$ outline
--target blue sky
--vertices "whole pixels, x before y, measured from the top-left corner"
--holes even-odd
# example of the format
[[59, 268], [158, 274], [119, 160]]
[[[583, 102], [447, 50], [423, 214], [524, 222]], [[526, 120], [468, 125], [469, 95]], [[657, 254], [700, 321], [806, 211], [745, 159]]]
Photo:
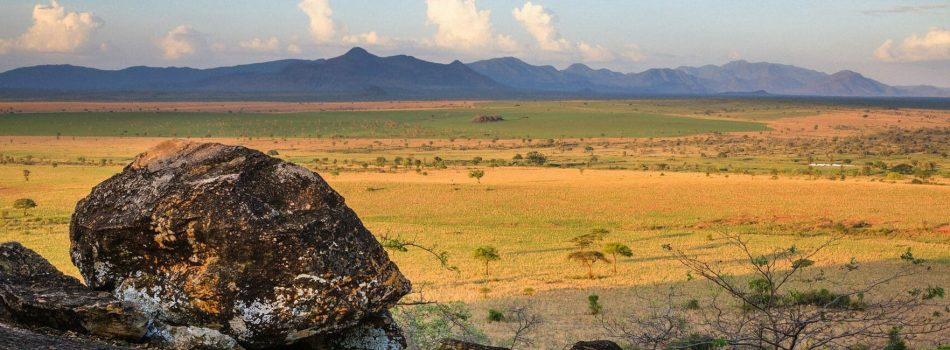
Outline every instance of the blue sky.
[[440, 62], [469, 61], [500, 56], [515, 56], [534, 64], [550, 64], [560, 68], [575, 62], [627, 72], [638, 72], [648, 68], [725, 63], [735, 59], [792, 64], [828, 72], [850, 69], [890, 84], [929, 84], [950, 87], [950, 5], [945, 1], [824, 0], [787, 1], [693, 0], [636, 1], [628, 0], [289, 0], [183, 1], [4, 0], [0, 5], [0, 71], [28, 65], [69, 63], [104, 68], [118, 68], [135, 65], [211, 67], [283, 58], [321, 58], [336, 56], [357, 45], [379, 54], [406, 54]]

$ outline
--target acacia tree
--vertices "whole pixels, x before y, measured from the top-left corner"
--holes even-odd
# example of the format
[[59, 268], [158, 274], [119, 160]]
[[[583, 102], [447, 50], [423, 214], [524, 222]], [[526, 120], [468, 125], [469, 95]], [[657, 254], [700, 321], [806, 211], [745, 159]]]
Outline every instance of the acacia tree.
[[[691, 314], [671, 305], [662, 306], [668, 312], [659, 312], [662, 317], [652, 322], [639, 318], [618, 322], [605, 322], [605, 327], [612, 335], [626, 339], [640, 346], [654, 348], [683, 348], [731, 346], [737, 348], [789, 350], [836, 348], [847, 348], [864, 342], [894, 338], [895, 329], [906, 335], [938, 334], [950, 330], [950, 321], [945, 313], [950, 305], [936, 302], [945, 295], [941, 286], [910, 286], [910, 277], [929, 270], [924, 260], [916, 257], [908, 250], [901, 257], [901, 267], [878, 278], [856, 282], [847, 278], [861, 267], [855, 259], [841, 266], [841, 275], [826, 276], [824, 270], [813, 267], [817, 255], [840, 238], [835, 237], [811, 250], [801, 250], [795, 247], [776, 249], [766, 254], [755, 253], [741, 236], [724, 234], [724, 241], [738, 251], [750, 274], [750, 278], [742, 278], [731, 275], [720, 264], [701, 260], [680, 250], [674, 250], [674, 257], [690, 271], [715, 286], [730, 303], [713, 298], [703, 310]], [[709, 336], [694, 337], [687, 342], [677, 342], [672, 335], [705, 334]], [[835, 289], [798, 289], [803, 285], [811, 286], [820, 285]], [[892, 293], [886, 289], [895, 285], [908, 289]]]
[[37, 203], [33, 200], [29, 198], [21, 198], [14, 201], [13, 206], [16, 210], [17, 209], [23, 210], [23, 216], [27, 216], [27, 210], [37, 207]]
[[484, 171], [480, 169], [474, 169], [469, 172], [469, 177], [472, 178], [476, 179], [477, 183], [480, 183], [480, 179], [485, 175]]
[[482, 246], [477, 248], [476, 248], [473, 255], [475, 259], [484, 263], [485, 267], [485, 276], [488, 277], [489, 275], [489, 263], [495, 261], [502, 259], [496, 248], [492, 246]]
[[29, 176], [31, 175], [31, 171], [27, 169], [24, 169], [22, 172], [22, 174], [26, 182], [30, 181], [29, 180]]
[[618, 256], [629, 257], [633, 256], [632, 250], [627, 246], [623, 244], [614, 242], [613, 243], [609, 243], [604, 246], [604, 253], [612, 255], [614, 273], [617, 274], [617, 268]]
[[574, 261], [587, 267], [588, 271], [588, 275], [589, 279], [594, 279], [593, 267], [595, 263], [601, 261], [605, 262], [609, 262], [603, 253], [596, 251], [576, 251], [568, 254], [568, 260]]

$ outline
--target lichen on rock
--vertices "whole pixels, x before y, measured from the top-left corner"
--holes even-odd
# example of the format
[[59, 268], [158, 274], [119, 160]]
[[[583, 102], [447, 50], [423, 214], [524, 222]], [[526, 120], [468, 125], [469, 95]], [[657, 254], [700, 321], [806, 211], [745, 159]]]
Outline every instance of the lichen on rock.
[[187, 326], [210, 330], [233, 338], [246, 348], [263, 348], [290, 344], [308, 337], [338, 333], [358, 324], [363, 318], [386, 311], [410, 290], [410, 284], [340, 195], [318, 175], [304, 168], [243, 147], [209, 143], [195, 143], [175, 140], [164, 143], [138, 157], [120, 173], [97, 186], [78, 203], [70, 225], [71, 257], [89, 286], [136, 305], [156, 321], [168, 327]]

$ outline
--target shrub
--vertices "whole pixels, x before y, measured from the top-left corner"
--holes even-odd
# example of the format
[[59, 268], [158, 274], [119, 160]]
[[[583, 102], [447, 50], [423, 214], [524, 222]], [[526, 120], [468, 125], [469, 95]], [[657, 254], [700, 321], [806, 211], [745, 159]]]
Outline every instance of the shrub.
[[599, 296], [595, 294], [588, 295], [588, 305], [589, 311], [591, 315], [597, 315], [601, 313], [603, 308], [599, 301]]
[[500, 311], [493, 309], [489, 309], [488, 312], [487, 320], [489, 323], [496, 322], [502, 322], [506, 319], [505, 318], [504, 314]]
[[267, 153], [268, 155], [273, 156], [278, 156], [279, 154], [280, 153], [276, 150], [269, 150]]

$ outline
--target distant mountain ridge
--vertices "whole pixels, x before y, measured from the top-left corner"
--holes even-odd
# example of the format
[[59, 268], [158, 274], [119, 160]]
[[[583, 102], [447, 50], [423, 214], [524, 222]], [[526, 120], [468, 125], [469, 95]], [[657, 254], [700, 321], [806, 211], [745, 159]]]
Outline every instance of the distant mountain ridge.
[[0, 73], [0, 97], [6, 95], [42, 98], [54, 92], [60, 94], [80, 93], [84, 96], [103, 94], [149, 94], [203, 96], [225, 96], [231, 94], [246, 96], [295, 96], [299, 98], [332, 99], [457, 98], [603, 97], [655, 95], [674, 96], [752, 96], [775, 95], [855, 97], [950, 97], [950, 89], [927, 86], [896, 87], [884, 84], [852, 71], [843, 71], [830, 74], [794, 66], [761, 62], [734, 61], [720, 66], [710, 65], [698, 67], [658, 68], [636, 73], [624, 73], [574, 64], [562, 70], [549, 66], [535, 66], [513, 57], [496, 58], [464, 64], [458, 61], [447, 64], [435, 63], [404, 55], [378, 57], [361, 48], [354, 48], [345, 54], [336, 58], [311, 60], [291, 59], [211, 69], [135, 67], [118, 70], [104, 70], [68, 65], [46, 65], [21, 68]]

